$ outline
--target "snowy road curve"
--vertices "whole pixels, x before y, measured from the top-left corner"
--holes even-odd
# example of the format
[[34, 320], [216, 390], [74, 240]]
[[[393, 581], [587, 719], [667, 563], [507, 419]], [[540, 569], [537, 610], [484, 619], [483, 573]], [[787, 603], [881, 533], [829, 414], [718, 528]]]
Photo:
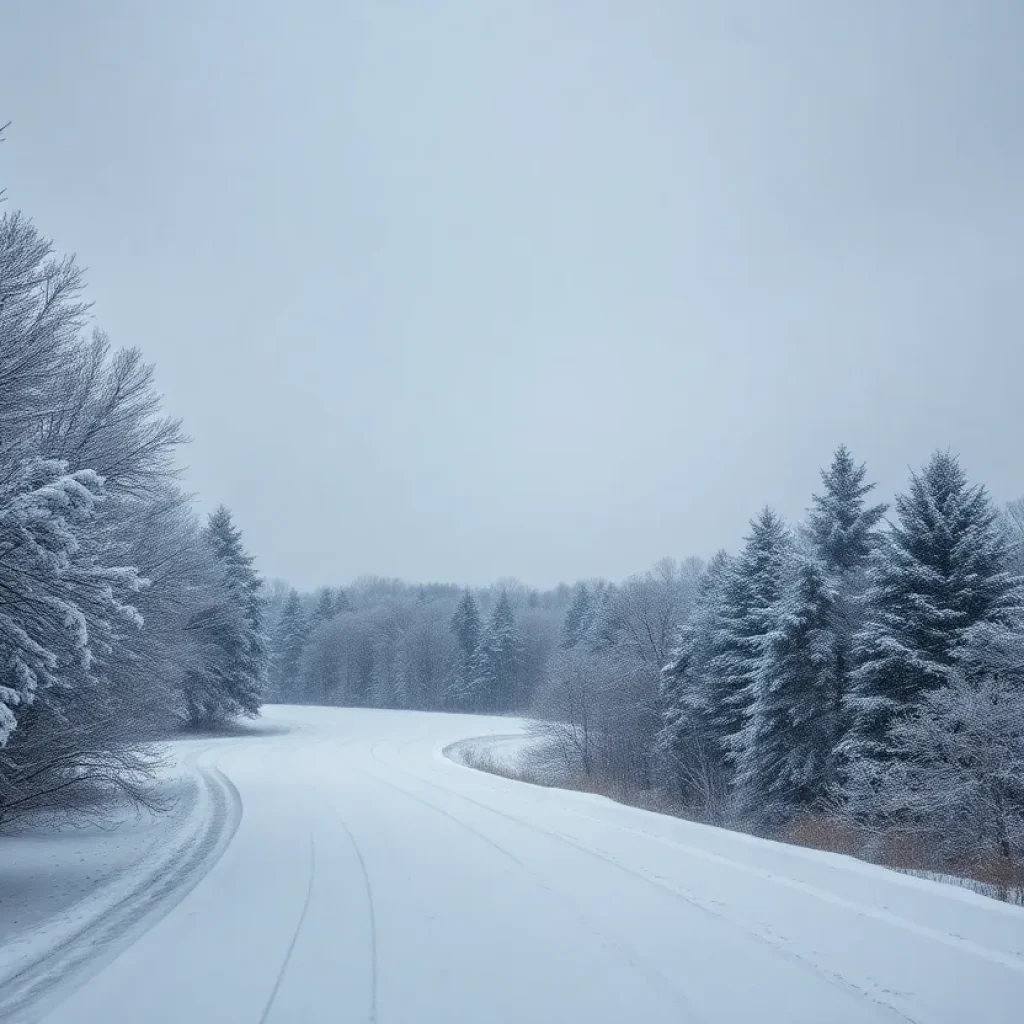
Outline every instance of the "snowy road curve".
[[98, 1024], [144, 1020], [147, 1024], [373, 1022], [381, 1024], [708, 1022], [1020, 1022], [1024, 1005], [1024, 912], [963, 891], [898, 875], [847, 859], [795, 849], [625, 808], [596, 797], [528, 786], [473, 771], [445, 759], [441, 748], [466, 737], [510, 732], [508, 720], [375, 711], [269, 708], [265, 717], [281, 728], [273, 734], [219, 741], [203, 758], [231, 781], [241, 799], [242, 819], [223, 856], [184, 898], [127, 948], [72, 991], [50, 993], [46, 1024]]

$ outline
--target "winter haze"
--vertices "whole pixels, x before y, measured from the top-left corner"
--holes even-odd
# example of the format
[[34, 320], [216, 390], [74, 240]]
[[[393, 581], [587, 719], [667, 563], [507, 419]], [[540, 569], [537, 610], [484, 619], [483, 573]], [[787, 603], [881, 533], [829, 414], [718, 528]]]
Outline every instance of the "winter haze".
[[556, 2], [198, 2], [66, 2], [8, 5], [1, 18], [0, 121], [13, 121], [0, 154], [9, 200], [87, 266], [96, 319], [117, 345], [141, 344], [167, 400], [193, 437], [186, 480], [210, 508], [222, 500], [236, 512], [264, 572], [306, 588], [373, 573], [481, 583], [510, 574], [536, 586], [596, 575], [619, 578], [660, 558], [732, 548], [764, 501], [796, 520], [837, 443], [846, 442], [888, 498], [936, 447], [952, 449], [999, 502], [1018, 494], [1024, 360], [1019, 241], [1024, 233], [1023, 12], [1015, 2]]

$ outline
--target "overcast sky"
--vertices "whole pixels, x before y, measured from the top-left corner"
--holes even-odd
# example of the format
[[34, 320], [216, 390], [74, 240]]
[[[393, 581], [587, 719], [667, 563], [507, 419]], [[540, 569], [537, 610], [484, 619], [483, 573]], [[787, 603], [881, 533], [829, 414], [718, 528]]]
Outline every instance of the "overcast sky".
[[190, 431], [187, 482], [207, 507], [228, 503], [265, 572], [307, 587], [371, 573], [481, 583], [510, 574], [536, 586], [597, 575], [619, 578], [660, 558], [737, 547], [749, 517], [766, 501], [791, 518], [800, 517], [834, 446], [845, 440], [889, 497], [935, 447], [951, 447], [1000, 502], [1024, 492], [1024, 6], [1014, 0], [703, 0], [232, 0], [45, 0], [6, 5], [0, 20], [0, 121], [14, 121], [0, 150], [0, 187], [87, 268], [96, 319], [118, 345], [138, 345], [155, 364], [168, 408]]

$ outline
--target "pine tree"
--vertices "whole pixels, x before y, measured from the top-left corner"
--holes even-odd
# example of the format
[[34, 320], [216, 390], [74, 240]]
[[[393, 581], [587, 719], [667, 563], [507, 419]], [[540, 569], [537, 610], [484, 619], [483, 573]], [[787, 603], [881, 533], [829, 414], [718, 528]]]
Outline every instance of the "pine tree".
[[593, 595], [585, 583], [580, 583], [574, 591], [572, 600], [566, 612], [562, 632], [562, 646], [567, 649], [575, 647], [587, 634], [593, 622], [595, 612]]
[[514, 613], [507, 591], [502, 590], [486, 629], [482, 635], [476, 658], [476, 680], [474, 688], [479, 695], [482, 710], [501, 711], [519, 709], [519, 672], [522, 650]]
[[854, 689], [846, 701], [853, 723], [843, 751], [859, 773], [871, 774], [890, 759], [889, 729], [898, 717], [917, 709], [923, 696], [947, 684], [957, 650], [970, 630], [982, 623], [998, 623], [1012, 615], [1021, 599], [1018, 581], [1008, 572], [1005, 534], [997, 522], [997, 515], [983, 487], [969, 485], [956, 457], [938, 451], [921, 473], [912, 476], [909, 493], [896, 498], [899, 521], [872, 561], [868, 619], [856, 638], [858, 665], [852, 676]]
[[336, 607], [334, 595], [329, 587], [324, 587], [319, 592], [318, 599], [311, 616], [311, 626], [315, 628], [331, 620], [336, 613]]
[[864, 483], [866, 468], [855, 463], [845, 445], [836, 450], [832, 466], [821, 474], [825, 493], [814, 496], [804, 543], [791, 559], [780, 601], [774, 607], [742, 744], [744, 752], [737, 782], [749, 812], [775, 823], [821, 800], [835, 780], [836, 752], [844, 732], [843, 697], [849, 692], [853, 637], [860, 618], [866, 562], [880, 540], [877, 527], [887, 508], [883, 505], [865, 506], [865, 498], [875, 485]]
[[764, 640], [764, 653], [755, 675], [755, 682], [740, 745], [736, 782], [746, 814], [768, 824], [779, 824], [799, 808], [815, 803], [830, 779], [840, 719], [839, 654], [834, 624], [840, 599], [824, 563], [812, 554], [799, 554], [791, 561], [780, 599], [772, 610], [772, 625]]
[[473, 690], [476, 679], [476, 659], [482, 633], [482, 621], [477, 604], [468, 587], [458, 602], [451, 619], [450, 628], [455, 637], [457, 648], [457, 654], [454, 675], [447, 688], [447, 703], [459, 708], [473, 709], [477, 703], [477, 696]]
[[865, 483], [866, 469], [864, 464], [857, 465], [844, 444], [836, 450], [831, 467], [821, 473], [825, 494], [814, 496], [808, 526], [815, 553], [830, 573], [847, 573], [862, 570], [878, 544], [878, 527], [888, 507], [882, 504], [865, 507], [865, 498], [875, 487], [875, 483]]
[[244, 550], [240, 533], [226, 507], [220, 506], [209, 518], [205, 536], [221, 571], [223, 584], [222, 603], [204, 609], [193, 616], [190, 628], [208, 652], [203, 664], [188, 673], [184, 684], [187, 715], [194, 728], [238, 715], [256, 716], [261, 705], [268, 659], [268, 649], [263, 630], [262, 581], [253, 566], [253, 558]]
[[275, 647], [275, 662], [278, 695], [283, 698], [298, 693], [299, 668], [308, 630], [308, 626], [298, 592], [292, 589], [288, 594], [283, 607], [277, 629]]
[[744, 756], [744, 729], [750, 707], [756, 696], [760, 667], [771, 622], [771, 614], [781, 595], [784, 575], [792, 543], [788, 528], [773, 510], [766, 507], [752, 523], [743, 551], [732, 564], [724, 583], [717, 630], [712, 639], [715, 654], [710, 667], [708, 699], [712, 725], [733, 765]]
[[352, 604], [344, 588], [338, 587], [335, 593], [333, 608], [333, 617], [352, 611]]

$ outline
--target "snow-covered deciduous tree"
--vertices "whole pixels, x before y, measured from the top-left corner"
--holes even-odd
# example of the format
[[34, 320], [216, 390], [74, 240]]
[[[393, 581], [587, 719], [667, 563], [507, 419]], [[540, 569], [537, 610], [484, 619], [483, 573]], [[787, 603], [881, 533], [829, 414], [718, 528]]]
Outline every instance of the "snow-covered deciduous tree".
[[1006, 621], [1021, 601], [1019, 582], [1008, 570], [1006, 535], [997, 522], [997, 514], [982, 486], [970, 486], [955, 456], [938, 451], [920, 474], [913, 475], [909, 492], [896, 498], [899, 519], [872, 559], [868, 617], [856, 640], [857, 667], [852, 676], [853, 689], [846, 699], [852, 725], [842, 753], [849, 762], [865, 762], [860, 771], [887, 762], [893, 756], [888, 730], [896, 719], [914, 712], [925, 694], [948, 684], [955, 656], [969, 629], [983, 623]]
[[573, 592], [572, 600], [565, 614], [562, 631], [562, 647], [567, 648], [572, 648], [578, 645], [587, 635], [592, 625], [595, 613], [594, 602], [592, 592], [586, 583], [580, 583]]
[[[696, 559], [680, 564], [666, 557], [645, 573], [632, 576], [616, 587], [594, 585], [587, 599], [586, 627], [575, 644], [607, 660], [618, 676], [618, 685], [605, 691], [605, 721], [617, 716], [616, 728], [604, 737], [604, 763], [619, 784], [646, 787], [652, 785], [655, 737], [661, 723], [660, 672], [669, 658], [677, 631], [687, 616], [696, 593], [701, 567]], [[573, 619], [580, 606], [579, 590], [575, 602], [567, 611], [567, 622], [572, 632], [579, 631]]]
[[181, 713], [182, 682], [217, 653], [194, 626], [196, 613], [217, 603], [227, 584], [176, 482], [175, 453], [185, 439], [178, 422], [163, 415], [152, 371], [134, 348], [115, 352], [102, 334], [81, 338], [88, 308], [80, 300], [81, 277], [72, 260], [54, 260], [50, 246], [23, 216], [0, 218], [0, 748], [0, 818], [43, 805], [66, 806], [81, 788], [120, 789], [136, 799], [147, 799], [144, 783], [153, 763], [142, 741], [168, 731]]
[[1007, 541], [1007, 552], [1008, 560], [1012, 573], [1019, 577], [1024, 578], [1024, 496], [1007, 504], [1002, 517], [1002, 524]]
[[944, 685], [924, 692], [913, 710], [893, 720], [888, 737], [890, 757], [872, 772], [860, 772], [855, 764], [850, 784], [863, 787], [874, 820], [885, 832], [915, 836], [938, 865], [957, 871], [984, 868], [990, 878], [1019, 881], [1024, 851], [1024, 622], [1010, 628], [984, 623], [968, 631], [957, 664]]
[[124, 599], [140, 586], [134, 568], [100, 566], [82, 546], [79, 535], [84, 525], [92, 519], [103, 492], [101, 479], [88, 469], [69, 474], [65, 463], [55, 460], [23, 460], [0, 491], [0, 659], [7, 682], [0, 686], [0, 746], [4, 746], [17, 725], [17, 710], [32, 703], [40, 687], [64, 686], [72, 675], [87, 678], [93, 669], [95, 636], [90, 634], [90, 618], [122, 617], [135, 626], [139, 616]]
[[602, 768], [601, 748], [602, 730], [608, 726], [605, 713], [605, 696], [616, 681], [616, 668], [610, 660], [577, 644], [571, 647], [563, 647], [553, 658], [545, 679], [539, 688], [535, 705], [539, 717], [534, 732], [546, 743], [541, 755], [563, 780], [578, 777], [591, 778]]

